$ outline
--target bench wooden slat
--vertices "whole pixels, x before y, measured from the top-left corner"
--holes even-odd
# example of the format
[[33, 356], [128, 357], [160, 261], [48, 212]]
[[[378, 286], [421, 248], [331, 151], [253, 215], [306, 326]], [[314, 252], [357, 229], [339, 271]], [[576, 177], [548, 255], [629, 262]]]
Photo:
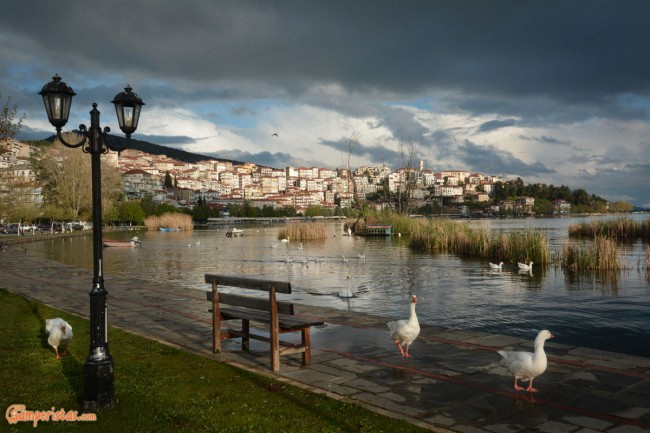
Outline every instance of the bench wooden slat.
[[[256, 310], [252, 310], [244, 308], [232, 307], [222, 307], [220, 310], [221, 315], [225, 321], [226, 320], [244, 319], [268, 324], [270, 321], [270, 314], [267, 312]], [[316, 319], [308, 318], [304, 318], [288, 315], [280, 314], [278, 315], [280, 328], [285, 329], [298, 330], [307, 326], [319, 326], [324, 324], [324, 322]]]
[[221, 286], [225, 286], [245, 288], [259, 290], [269, 292], [272, 286], [275, 286], [276, 293], [291, 294], [291, 285], [289, 282], [285, 282], [237, 276], [212, 274], [205, 274], [205, 282], [211, 284], [216, 281]]
[[[260, 310], [266, 311], [270, 311], [270, 301], [266, 299], [228, 293], [223, 293], [219, 292], [219, 300], [220, 304], [225, 304], [233, 306], [238, 306]], [[276, 301], [278, 308], [278, 312], [281, 314], [294, 315], [294, 308], [292, 303], [280, 301]], [[213, 298], [213, 292], [206, 292], [207, 300], [212, 302]]]

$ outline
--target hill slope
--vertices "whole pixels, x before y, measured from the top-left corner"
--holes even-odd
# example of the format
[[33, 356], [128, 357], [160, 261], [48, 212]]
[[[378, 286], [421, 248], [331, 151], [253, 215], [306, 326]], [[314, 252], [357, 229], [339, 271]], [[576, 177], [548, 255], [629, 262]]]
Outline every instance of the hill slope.
[[[164, 146], [141, 140], [131, 139], [131, 145], [127, 148], [138, 150], [149, 154], [158, 155], [164, 155], [175, 160], [188, 163], [195, 163], [206, 160], [217, 159], [235, 164], [243, 164], [243, 162], [219, 158], [214, 156], [208, 156], [190, 152], [183, 150]], [[108, 138], [111, 144], [122, 145], [126, 139], [125, 137], [111, 135], [109, 134]], [[52, 143], [56, 139], [56, 135], [53, 135], [43, 140]]]

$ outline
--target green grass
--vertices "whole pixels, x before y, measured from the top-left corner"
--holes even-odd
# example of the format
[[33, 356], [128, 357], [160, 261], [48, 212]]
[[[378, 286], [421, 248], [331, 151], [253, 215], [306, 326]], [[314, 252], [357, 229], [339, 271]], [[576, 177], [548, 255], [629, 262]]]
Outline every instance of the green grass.
[[[40, 422], [36, 431], [29, 421], [10, 426], [3, 415], [0, 431], [127, 432], [261, 432], [285, 431], [308, 432], [422, 432], [427, 431], [403, 421], [388, 418], [354, 404], [329, 398], [265, 376], [259, 375], [204, 357], [173, 348], [111, 327], [109, 333], [110, 350], [115, 362], [115, 386], [116, 408], [98, 410], [96, 422]], [[83, 367], [88, 351], [89, 321], [0, 289], [0, 313], [3, 323], [0, 345], [0, 400], [3, 414], [11, 404], [25, 404], [28, 410], [76, 410], [83, 413]], [[74, 337], [66, 355], [57, 361], [44, 330], [44, 319], [61, 316], [73, 326]]]

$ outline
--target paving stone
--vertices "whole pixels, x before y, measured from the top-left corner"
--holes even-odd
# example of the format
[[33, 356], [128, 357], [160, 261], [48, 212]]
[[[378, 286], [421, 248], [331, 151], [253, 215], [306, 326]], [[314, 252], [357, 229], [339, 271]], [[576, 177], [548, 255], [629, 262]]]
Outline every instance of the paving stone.
[[363, 391], [376, 393], [378, 394], [388, 392], [391, 388], [376, 383], [374, 382], [363, 379], [355, 379], [344, 382], [346, 386], [353, 387]]
[[437, 414], [432, 416], [424, 418], [423, 417], [424, 420], [431, 423], [435, 425], [439, 425], [448, 427], [453, 425], [454, 423], [455, 425], [455, 420], [452, 418], [443, 415]]
[[417, 409], [408, 406], [396, 404], [396, 402], [392, 400], [384, 398], [372, 393], [363, 392], [358, 394], [352, 395], [351, 398], [380, 408], [385, 409], [398, 414], [413, 417], [418, 417], [421, 411]]
[[579, 429], [577, 426], [569, 424], [556, 421], [549, 421], [537, 427], [535, 430], [546, 433], [567, 433], [574, 432]]
[[650, 431], [650, 430], [635, 426], [629, 425], [622, 425], [608, 430], [608, 433], [646, 433]]
[[613, 424], [612, 423], [599, 419], [590, 417], [580, 416], [565, 416], [563, 419], [568, 422], [575, 425], [601, 431], [606, 429]]

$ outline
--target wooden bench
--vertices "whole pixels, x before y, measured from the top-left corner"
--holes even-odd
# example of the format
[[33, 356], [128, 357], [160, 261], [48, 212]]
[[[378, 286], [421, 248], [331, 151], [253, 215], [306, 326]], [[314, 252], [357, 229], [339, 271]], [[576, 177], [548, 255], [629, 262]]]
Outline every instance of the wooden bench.
[[[302, 365], [309, 365], [311, 360], [310, 343], [310, 328], [314, 326], [323, 325], [323, 321], [295, 316], [293, 304], [276, 300], [276, 293], [291, 294], [291, 283], [236, 276], [205, 274], [205, 282], [212, 284], [212, 292], [206, 292], [207, 300], [212, 302], [213, 353], [221, 353], [221, 340], [241, 337], [242, 350], [249, 350], [249, 339], [270, 342], [271, 365], [274, 372], [278, 372], [280, 368], [280, 355], [302, 353]], [[264, 292], [268, 292], [268, 299], [231, 293], [222, 293], [218, 290], [220, 286], [228, 286], [233, 288], [258, 290]], [[280, 340], [280, 333], [301, 332], [301, 343], [293, 343]], [[241, 329], [232, 328], [222, 329], [222, 321], [241, 320]], [[268, 330], [268, 336], [251, 332], [251, 321]]]

